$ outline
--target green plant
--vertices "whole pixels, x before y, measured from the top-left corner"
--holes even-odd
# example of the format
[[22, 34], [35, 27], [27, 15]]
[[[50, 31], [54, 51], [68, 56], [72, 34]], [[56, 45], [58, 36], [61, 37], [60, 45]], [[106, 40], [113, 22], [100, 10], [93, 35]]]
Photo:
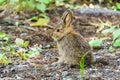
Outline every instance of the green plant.
[[2, 5], [6, 4], [6, 0], [0, 0], [0, 5]]
[[28, 58], [35, 57], [35, 56], [40, 54], [42, 51], [42, 49], [37, 45], [35, 45], [35, 46], [31, 48], [28, 52], [28, 54], [26, 54], [27, 59]]
[[109, 28], [102, 31], [102, 34], [106, 35], [107, 34], [111, 32], [115, 29], [115, 26], [113, 26]]
[[[36, 27], [37, 26], [38, 27], [38, 26], [46, 26], [50, 21], [49, 17], [45, 13], [41, 13], [39, 16], [39, 17], [35, 16], [29, 19], [28, 21], [30, 21], [31, 23], [30, 23], [30, 26], [33, 26]], [[40, 17], [40, 18], [39, 18]]]
[[102, 40], [98, 39], [93, 40], [89, 41], [90, 46], [95, 47], [100, 47], [102, 43]]
[[[37, 9], [38, 10], [42, 12], [45, 12], [46, 10], [47, 5], [53, 0], [0, 0], [0, 5], [11, 4], [17, 7], [13, 7], [17, 12], [22, 11], [32, 11]], [[8, 8], [9, 8], [9, 7], [8, 6]]]
[[5, 55], [6, 54], [0, 53], [0, 64], [7, 65], [11, 62], [10, 61]]
[[21, 59], [28, 59], [32, 57], [34, 57], [40, 54], [42, 50], [38, 45], [36, 45], [32, 47], [27, 47], [29, 46], [29, 42], [27, 41], [22, 40], [24, 39], [16, 38], [15, 43], [17, 44], [12, 43], [9, 37], [9, 35], [8, 35], [4, 32], [0, 32], [0, 64], [5, 65], [9, 64], [11, 61], [12, 61], [10, 56], [17, 57], [19, 57]]
[[17, 46], [18, 45], [20, 47], [28, 47], [29, 43], [28, 41], [25, 41], [19, 38], [16, 38], [15, 42]]
[[113, 36], [113, 41], [115, 41], [120, 35], [120, 29], [118, 28], [119, 29], [114, 29]]
[[15, 55], [19, 56], [20, 59], [28, 59], [34, 57], [38, 55], [40, 55], [40, 54], [42, 50], [39, 46], [33, 46], [35, 47], [31, 47], [30, 49], [26, 48], [28, 49], [24, 48], [18, 48], [20, 49], [16, 51], [14, 55], [17, 54]]
[[0, 32], [0, 40], [6, 42], [10, 41], [9, 40], [9, 37], [7, 36], [5, 32]]
[[102, 31], [103, 34], [106, 35], [110, 33], [111, 33], [112, 37], [113, 46], [112, 44], [109, 49], [113, 49], [113, 47], [120, 47], [120, 28], [116, 28], [114, 25], [113, 27], [111, 27]]
[[116, 2], [116, 10], [120, 10], [120, 3], [118, 2]]
[[5, 32], [0, 32], [0, 64], [6, 65], [9, 64], [10, 61], [5, 54], [5, 51], [8, 52], [8, 47], [6, 46], [8, 42], [9, 45], [9, 38]]
[[84, 69], [85, 67], [85, 63], [84, 63], [86, 55], [89, 53], [87, 52], [83, 54], [80, 61], [80, 73], [82, 77], [82, 80], [84, 80], [85, 69]]
[[33, 20], [33, 19], [37, 21], [35, 22], [30, 24], [30, 26], [35, 26], [33, 27], [38, 26], [44, 26], [48, 24], [50, 20], [48, 19], [50, 18], [39, 18], [39, 19], [35, 17], [31, 19]]
[[120, 39], [119, 39], [115, 40], [115, 41], [113, 45], [115, 47], [120, 47]]
[[18, 46], [19, 49], [15, 52], [14, 53], [18, 54], [18, 55], [21, 59], [25, 59], [33, 57], [35, 57], [35, 56], [40, 54], [42, 50], [38, 45], [34, 45], [36, 46], [29, 48], [31, 49], [27, 48], [29, 44], [29, 42], [27, 41], [25, 41], [19, 38], [16, 38], [15, 42], [16, 44], [16, 48]]

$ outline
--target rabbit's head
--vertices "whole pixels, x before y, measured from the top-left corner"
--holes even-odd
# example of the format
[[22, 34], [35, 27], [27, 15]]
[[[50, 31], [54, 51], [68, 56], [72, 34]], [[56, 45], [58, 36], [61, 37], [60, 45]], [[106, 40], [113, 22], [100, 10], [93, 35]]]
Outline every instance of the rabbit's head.
[[72, 32], [73, 32], [73, 30], [71, 24], [73, 19], [73, 15], [72, 11], [68, 9], [68, 10], [65, 11], [62, 16], [61, 20], [53, 32], [52, 37], [55, 41], [59, 41], [63, 39], [62, 38], [66, 37], [66, 35], [67, 35]]

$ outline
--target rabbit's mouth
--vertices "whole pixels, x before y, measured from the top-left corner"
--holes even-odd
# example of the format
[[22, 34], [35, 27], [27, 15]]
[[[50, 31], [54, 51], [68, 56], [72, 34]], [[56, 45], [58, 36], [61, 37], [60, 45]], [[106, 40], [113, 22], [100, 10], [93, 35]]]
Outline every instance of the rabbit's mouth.
[[58, 36], [54, 36], [53, 34], [52, 39], [53, 37], [54, 41], [59, 41], [59, 37]]
[[62, 37], [55, 35], [52, 36], [53, 39], [55, 39], [53, 40], [57, 42], [62, 40], [64, 37], [65, 36], [60, 36]]
[[57, 39], [56, 38], [52, 36], [52, 38], [55, 40], [53, 41], [57, 41]]

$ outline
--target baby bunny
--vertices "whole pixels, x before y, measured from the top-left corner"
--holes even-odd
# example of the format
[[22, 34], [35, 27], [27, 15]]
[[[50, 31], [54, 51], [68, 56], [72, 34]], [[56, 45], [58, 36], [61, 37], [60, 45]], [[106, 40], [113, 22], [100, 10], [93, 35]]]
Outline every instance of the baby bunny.
[[57, 43], [58, 48], [59, 52], [59, 56], [61, 56], [57, 59], [60, 59], [56, 62], [54, 62], [60, 64], [64, 63], [72, 65], [79, 65], [80, 63], [80, 61], [82, 57], [86, 52], [87, 54], [84, 59], [85, 64], [89, 64], [88, 65], [92, 64], [94, 60], [93, 57], [92, 53], [91, 53], [89, 44], [87, 42], [83, 37], [83, 36], [73, 30], [73, 26], [71, 24], [73, 20], [73, 15], [72, 11], [68, 9], [69, 10], [67, 10], [63, 13], [62, 20], [58, 25], [57, 27], [52, 34], [52, 37]]

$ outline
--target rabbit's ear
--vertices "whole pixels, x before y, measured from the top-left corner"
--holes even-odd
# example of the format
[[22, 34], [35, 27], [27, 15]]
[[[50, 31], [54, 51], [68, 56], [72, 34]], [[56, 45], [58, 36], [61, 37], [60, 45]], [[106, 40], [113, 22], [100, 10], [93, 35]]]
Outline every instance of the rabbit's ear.
[[68, 26], [72, 23], [73, 15], [72, 11], [69, 9], [67, 10], [63, 13], [63, 14], [62, 18], [63, 22], [66, 27], [70, 27]]

